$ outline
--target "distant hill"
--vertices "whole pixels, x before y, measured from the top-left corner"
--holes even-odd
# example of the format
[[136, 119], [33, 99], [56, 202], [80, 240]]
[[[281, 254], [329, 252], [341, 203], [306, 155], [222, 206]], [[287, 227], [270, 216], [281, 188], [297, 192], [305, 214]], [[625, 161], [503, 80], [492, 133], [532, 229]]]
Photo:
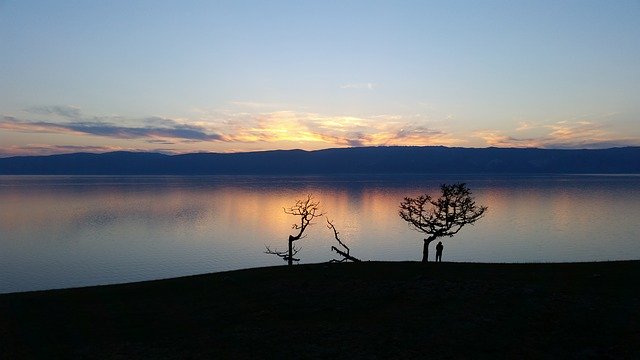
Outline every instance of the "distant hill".
[[268, 174], [356, 174], [417, 173], [640, 173], [640, 147], [628, 147], [592, 150], [576, 150], [501, 148], [453, 148], [437, 146], [433, 147], [368, 147], [329, 149], [313, 151], [293, 150], [284, 150], [238, 153], [197, 153], [177, 155], [137, 152], [114, 152], [98, 154], [80, 153], [44, 156], [21, 156], [0, 159], [0, 174], [119, 175], [137, 174], [144, 175], [161, 174], [165, 175]]

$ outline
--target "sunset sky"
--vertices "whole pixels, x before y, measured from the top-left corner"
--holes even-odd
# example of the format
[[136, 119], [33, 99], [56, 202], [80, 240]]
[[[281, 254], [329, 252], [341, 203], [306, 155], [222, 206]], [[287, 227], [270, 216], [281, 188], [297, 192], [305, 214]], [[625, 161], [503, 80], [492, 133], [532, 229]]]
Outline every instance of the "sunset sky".
[[346, 1], [56, 1], [0, 0], [0, 156], [127, 150], [175, 153], [210, 151], [226, 152], [300, 148], [309, 150], [336, 147], [387, 145], [436, 145], [478, 147], [601, 148], [619, 146], [640, 146], [640, 1]]

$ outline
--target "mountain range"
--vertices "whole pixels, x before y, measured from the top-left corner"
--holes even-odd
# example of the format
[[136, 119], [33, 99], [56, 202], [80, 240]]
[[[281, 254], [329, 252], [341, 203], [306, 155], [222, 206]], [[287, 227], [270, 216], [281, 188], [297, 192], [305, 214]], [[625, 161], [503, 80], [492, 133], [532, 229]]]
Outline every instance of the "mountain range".
[[40, 156], [21, 156], [0, 158], [0, 174], [5, 175], [27, 174], [32, 175], [224, 175], [243, 174], [262, 175], [361, 174], [415, 173], [429, 174], [460, 173], [615, 173], [640, 173], [640, 147], [627, 147], [589, 150], [585, 149], [574, 150], [526, 148], [465, 148], [436, 146], [416, 147], [393, 146], [389, 147], [371, 147], [337, 148], [311, 151], [297, 150], [282, 150], [236, 153], [195, 153], [175, 155], [141, 152], [80, 153]]

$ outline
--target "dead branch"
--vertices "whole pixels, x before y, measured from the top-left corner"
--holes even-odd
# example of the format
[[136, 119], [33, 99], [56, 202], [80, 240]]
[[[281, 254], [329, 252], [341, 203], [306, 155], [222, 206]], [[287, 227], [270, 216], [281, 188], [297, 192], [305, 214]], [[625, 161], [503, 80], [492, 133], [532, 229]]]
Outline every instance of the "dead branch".
[[303, 238], [303, 234], [306, 229], [312, 222], [314, 218], [323, 216], [324, 215], [319, 208], [320, 201], [314, 201], [312, 195], [308, 194], [306, 199], [302, 200], [297, 200], [294, 206], [287, 208], [283, 208], [283, 211], [288, 214], [300, 217], [300, 223], [294, 223], [291, 228], [298, 231], [297, 235], [289, 235], [289, 241], [295, 241]]
[[344, 258], [341, 260], [332, 259], [330, 262], [343, 262], [349, 260], [356, 262], [362, 261], [354, 257], [349, 254], [350, 250], [348, 246], [342, 242], [339, 237], [339, 233], [333, 223], [327, 218], [326, 220], [328, 224], [326, 227], [333, 230], [335, 240], [347, 251], [343, 251], [331, 245], [331, 250], [334, 251]]
[[348, 260], [350, 260], [354, 262], [361, 262], [361, 260], [352, 256], [349, 254], [336, 248], [335, 246], [331, 246], [331, 250], [334, 251], [340, 255], [344, 257], [342, 258], [344, 259], [340, 260], [333, 259], [329, 262], [344, 262]]
[[[275, 255], [282, 258], [283, 260], [288, 262], [290, 257], [288, 250], [282, 251], [273, 250], [267, 246], [265, 244], [266, 251], [263, 253], [268, 254], [270, 254]], [[292, 247], [291, 261], [300, 261], [300, 259], [292, 257], [295, 255], [303, 248], [300, 248]]]
[[297, 230], [297, 234], [288, 235], [288, 251], [281, 251], [271, 250], [268, 246], [266, 253], [275, 255], [280, 257], [287, 261], [288, 265], [292, 265], [293, 261], [299, 261], [299, 259], [292, 257], [301, 249], [293, 247], [294, 242], [305, 237], [304, 233], [307, 227], [312, 224], [312, 221], [317, 217], [323, 216], [323, 212], [319, 209], [320, 201], [313, 201], [313, 197], [310, 193], [304, 200], [297, 200], [294, 206], [288, 208], [284, 207], [283, 210], [285, 213], [299, 217], [300, 221], [301, 222], [292, 224], [292, 229]]

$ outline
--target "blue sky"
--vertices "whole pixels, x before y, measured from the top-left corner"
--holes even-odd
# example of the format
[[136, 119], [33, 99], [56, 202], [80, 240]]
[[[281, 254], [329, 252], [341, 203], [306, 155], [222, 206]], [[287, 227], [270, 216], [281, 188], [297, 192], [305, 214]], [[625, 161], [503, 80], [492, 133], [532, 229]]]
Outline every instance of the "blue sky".
[[110, 1], [0, 1], [0, 156], [88, 151], [135, 150], [174, 152], [214, 151], [218, 152], [381, 145], [437, 145], [478, 147], [599, 148], [640, 144], [640, 1]]

